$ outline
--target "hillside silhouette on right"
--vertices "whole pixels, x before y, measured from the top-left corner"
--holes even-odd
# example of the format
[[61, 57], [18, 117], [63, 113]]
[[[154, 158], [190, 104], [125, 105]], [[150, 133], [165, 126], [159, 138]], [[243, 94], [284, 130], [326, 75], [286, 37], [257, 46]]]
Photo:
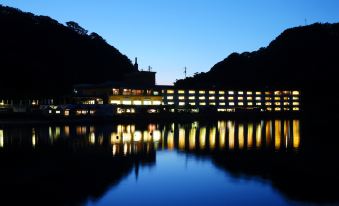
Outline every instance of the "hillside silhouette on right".
[[206, 88], [245, 89], [255, 90], [256, 89], [266, 90], [283, 89], [297, 89], [302, 91], [303, 105], [305, 111], [317, 110], [326, 111], [338, 111], [339, 99], [338, 87], [339, 53], [339, 23], [331, 24], [327, 23], [325, 24], [315, 23], [315, 24], [287, 29], [266, 47], [253, 52], [235, 53], [230, 54], [227, 58], [216, 64], [206, 73], [197, 73], [192, 77], [188, 77], [175, 82], [175, 86], [183, 88], [187, 87]]

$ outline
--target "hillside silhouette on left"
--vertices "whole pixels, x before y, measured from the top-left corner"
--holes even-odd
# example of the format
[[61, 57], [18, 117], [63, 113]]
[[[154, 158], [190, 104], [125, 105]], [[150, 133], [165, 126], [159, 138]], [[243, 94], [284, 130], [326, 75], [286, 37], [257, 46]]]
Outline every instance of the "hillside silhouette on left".
[[124, 55], [120, 53], [117, 49], [107, 43], [101, 36], [96, 33], [89, 33], [77, 23], [72, 21], [68, 22], [64, 25], [46, 16], [37, 16], [33, 14], [23, 12], [17, 9], [0, 5], [0, 43], [1, 47], [0, 54], [0, 67], [1, 71], [0, 92], [1, 97], [14, 99], [21, 98], [51, 98], [60, 97], [71, 93], [73, 84], [94, 83], [101, 83], [107, 81], [120, 80], [124, 74], [137, 71], [133, 66], [131, 61]]

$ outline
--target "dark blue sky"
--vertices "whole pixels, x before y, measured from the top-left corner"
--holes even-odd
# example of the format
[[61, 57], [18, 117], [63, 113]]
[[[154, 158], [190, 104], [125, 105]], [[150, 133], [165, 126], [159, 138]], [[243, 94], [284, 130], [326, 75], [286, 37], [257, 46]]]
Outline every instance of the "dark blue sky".
[[184, 66], [188, 67], [188, 75], [198, 72], [207, 71], [215, 64], [234, 52], [252, 51], [265, 46], [287, 28], [304, 25], [307, 18], [307, 24], [318, 22], [339, 22], [339, 0], [334, 0], [0, 0], [0, 4], [14, 7], [40, 15], [47, 15], [63, 23], [73, 20], [91, 32], [96, 32], [131, 59], [139, 57], [139, 65], [144, 69], [150, 64], [157, 73], [157, 84], [171, 84], [177, 79], [184, 77]]

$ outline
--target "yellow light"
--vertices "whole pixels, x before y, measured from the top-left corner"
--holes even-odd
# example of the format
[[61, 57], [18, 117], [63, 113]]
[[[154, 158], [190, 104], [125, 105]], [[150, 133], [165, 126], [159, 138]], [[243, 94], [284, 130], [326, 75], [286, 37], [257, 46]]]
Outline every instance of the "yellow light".
[[123, 100], [122, 103], [124, 105], [131, 105], [132, 103], [132, 101], [130, 100]]
[[195, 94], [195, 91], [193, 90], [189, 90], [189, 94]]
[[224, 106], [225, 106], [225, 102], [220, 102], [219, 105]]
[[277, 111], [281, 111], [281, 108], [277, 107], [273, 110]]
[[133, 103], [133, 105], [142, 105], [142, 101], [140, 100], [134, 100]]
[[295, 105], [299, 105], [299, 102], [294, 102], [291, 104]]
[[261, 92], [258, 91], [254, 94], [258, 95], [261, 95]]
[[242, 91], [238, 91], [239, 96], [240, 95], [243, 95], [245, 93]]
[[234, 100], [234, 97], [232, 96], [227, 98], [229, 99], [227, 100]]
[[4, 146], [4, 134], [2, 128], [0, 131], [0, 147], [3, 148]]
[[185, 149], [185, 129], [183, 128], [179, 128], [179, 149], [181, 150]]
[[215, 91], [209, 91], [209, 94], [215, 94]]
[[206, 127], [200, 127], [199, 136], [199, 143], [200, 149], [203, 149], [201, 150], [205, 149], [206, 143]]
[[110, 103], [113, 104], [118, 104], [119, 105], [120, 104], [120, 100], [111, 100]]
[[297, 107], [293, 107], [293, 111], [299, 111], [299, 108]]
[[218, 98], [220, 99], [218, 100], [224, 100], [226, 98], [222, 96]]
[[273, 104], [277, 105], [281, 105], [281, 103], [280, 102], [276, 102]]
[[251, 97], [247, 97], [247, 100], [252, 100], [254, 98]]
[[180, 90], [179, 89], [178, 94], [184, 94], [186, 92], [184, 90]]
[[239, 107], [240, 106], [243, 106], [245, 104], [242, 102], [238, 102]]
[[254, 105], [253, 104], [253, 102], [248, 102], [247, 104], [250, 106]]
[[145, 105], [151, 105], [152, 102], [149, 100], [144, 100], [143, 103]]
[[228, 91], [229, 96], [230, 95], [233, 95], [234, 93], [234, 91]]
[[69, 110], [65, 110], [64, 114], [65, 116], [69, 116]]
[[256, 100], [261, 100], [261, 97], [255, 97]]
[[190, 96], [189, 99], [190, 100], [194, 100], [196, 98], [194, 96]]
[[225, 91], [219, 91], [219, 94], [223, 94], [221, 95], [225, 94]]
[[185, 104], [185, 102], [179, 102], [179, 106], [184, 106]]
[[215, 96], [211, 96], [210, 95], [209, 100], [215, 100]]
[[278, 97], [274, 97], [274, 100], [280, 100], [282, 98]]
[[205, 91], [201, 90], [200, 89], [199, 94], [205, 94]]
[[193, 106], [196, 105], [195, 102], [190, 102], [189, 104]]
[[238, 135], [239, 149], [243, 149], [244, 145], [244, 126], [241, 124], [239, 124], [238, 129]]
[[203, 96], [199, 96], [200, 101], [201, 100], [205, 100], [205, 97]]
[[186, 98], [183, 96], [179, 96], [178, 99], [180, 100], [184, 100]]
[[198, 104], [203, 106], [207, 104], [204, 102], [201, 102]]
[[156, 100], [151, 103], [154, 105], [161, 105], [161, 101]]
[[298, 91], [293, 91], [292, 94], [295, 95], [299, 95], [301, 93]]
[[293, 96], [293, 100], [299, 100], [299, 97]]
[[230, 107], [231, 106], [234, 106], [234, 102], [229, 102]]
[[173, 96], [167, 96], [166, 98], [169, 100], [173, 100]]
[[153, 130], [153, 141], [155, 142], [159, 142], [161, 138], [161, 132], [159, 130], [155, 130], [154, 132]]
[[265, 105], [269, 105], [268, 106], [273, 104], [270, 102], [265, 102]]
[[209, 105], [216, 105], [216, 103], [214, 102], [210, 102]]
[[168, 105], [174, 105], [174, 102], [168, 102]]
[[246, 94], [248, 95], [252, 95], [253, 94], [252, 91], [247, 91]]
[[293, 120], [293, 147], [297, 149], [298, 147], [299, 149], [300, 143], [300, 121], [298, 120]]
[[174, 92], [174, 90], [167, 90], [167, 94], [173, 94]]
[[257, 102], [256, 105], [260, 106], [261, 104], [262, 106], [261, 102]]

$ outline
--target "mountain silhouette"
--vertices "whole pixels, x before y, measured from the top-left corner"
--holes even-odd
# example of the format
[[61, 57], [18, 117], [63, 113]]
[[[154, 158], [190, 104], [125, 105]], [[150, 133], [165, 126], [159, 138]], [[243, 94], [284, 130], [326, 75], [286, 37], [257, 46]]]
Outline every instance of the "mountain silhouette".
[[115, 48], [107, 43], [103, 38], [96, 33], [87, 34], [88, 31], [84, 29], [75, 22], [67, 22], [66, 25], [61, 24], [47, 16], [37, 16], [30, 13], [26, 13], [14, 8], [6, 7], [0, 5], [0, 43], [1, 47], [0, 52], [0, 67], [1, 71], [0, 92], [0, 96], [7, 98], [59, 97], [71, 93], [72, 89], [72, 85], [84, 83], [101, 83], [106, 81], [117, 80], [121, 79], [124, 74], [136, 71], [129, 59]]
[[[176, 87], [192, 87], [239, 89], [266, 89], [270, 90], [279, 89], [301, 89], [303, 96], [303, 102], [304, 108], [310, 109], [325, 103], [331, 109], [336, 108], [339, 102], [339, 93], [336, 91], [338, 78], [337, 75], [339, 63], [339, 23], [331, 24], [324, 24], [317, 23], [310, 25], [287, 29], [266, 47], [253, 52], [235, 53], [230, 54], [227, 58], [216, 64], [207, 73], [198, 73], [191, 77], [174, 82]], [[326, 100], [326, 102], [321, 101]]]

